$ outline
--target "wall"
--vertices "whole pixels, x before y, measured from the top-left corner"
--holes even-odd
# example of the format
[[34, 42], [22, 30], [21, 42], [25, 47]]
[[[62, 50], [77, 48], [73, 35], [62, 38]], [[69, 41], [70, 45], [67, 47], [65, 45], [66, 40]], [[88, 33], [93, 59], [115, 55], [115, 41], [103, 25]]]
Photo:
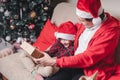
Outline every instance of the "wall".
[[[120, 0], [101, 0], [103, 8], [106, 9], [104, 10], [108, 12], [115, 17], [120, 20], [120, 8], [119, 10], [120, 6]], [[76, 0], [67, 0], [68, 2], [75, 3], [78, 1]]]
[[[119, 10], [120, 6], [120, 0], [102, 0], [102, 5], [106, 12], [107, 10], [110, 14], [111, 12], [111, 16], [112, 15], [119, 19], [120, 21], [120, 8]], [[108, 3], [108, 1], [109, 1], [109, 2]]]

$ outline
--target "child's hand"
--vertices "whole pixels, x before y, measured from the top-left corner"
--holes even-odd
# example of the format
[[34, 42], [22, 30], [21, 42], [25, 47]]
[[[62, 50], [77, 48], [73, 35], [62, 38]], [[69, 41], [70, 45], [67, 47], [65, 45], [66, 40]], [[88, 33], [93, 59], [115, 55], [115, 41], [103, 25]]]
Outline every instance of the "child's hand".
[[7, 56], [11, 54], [13, 54], [13, 49], [11, 48], [6, 48], [0, 51], [0, 58]]

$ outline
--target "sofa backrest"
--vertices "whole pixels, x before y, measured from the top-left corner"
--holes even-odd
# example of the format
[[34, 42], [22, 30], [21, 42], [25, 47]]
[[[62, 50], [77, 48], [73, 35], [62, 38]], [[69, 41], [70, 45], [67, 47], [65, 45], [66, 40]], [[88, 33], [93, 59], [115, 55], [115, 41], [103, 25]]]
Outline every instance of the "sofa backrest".
[[57, 5], [54, 10], [53, 13], [52, 17], [51, 22], [57, 25], [58, 26], [62, 23], [68, 21], [73, 21], [71, 22], [76, 23], [78, 19], [77, 18], [76, 14], [75, 13], [75, 8], [76, 8], [74, 3], [60, 2], [62, 3], [57, 4]]

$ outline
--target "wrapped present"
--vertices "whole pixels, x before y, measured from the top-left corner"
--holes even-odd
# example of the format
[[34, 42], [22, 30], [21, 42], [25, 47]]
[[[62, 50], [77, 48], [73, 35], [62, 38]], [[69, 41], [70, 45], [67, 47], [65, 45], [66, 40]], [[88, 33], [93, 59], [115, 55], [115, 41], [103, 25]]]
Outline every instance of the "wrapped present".
[[22, 42], [22, 44], [20, 46], [21, 48], [25, 50], [28, 54], [35, 58], [40, 58], [44, 56], [40, 51], [30, 44], [27, 42], [26, 41]]

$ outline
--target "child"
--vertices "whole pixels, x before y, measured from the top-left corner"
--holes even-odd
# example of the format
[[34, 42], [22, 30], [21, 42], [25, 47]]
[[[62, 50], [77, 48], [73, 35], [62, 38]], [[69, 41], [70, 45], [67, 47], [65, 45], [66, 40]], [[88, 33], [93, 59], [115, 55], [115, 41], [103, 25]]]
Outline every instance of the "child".
[[[59, 58], [65, 56], [72, 56], [74, 52], [73, 44], [76, 32], [76, 29], [73, 23], [69, 21], [67, 22], [66, 22], [60, 25], [58, 29], [58, 32], [55, 32], [56, 42], [49, 48], [50, 49], [44, 52], [46, 52], [52, 57]], [[24, 51], [23, 53], [21, 53], [20, 57], [22, 62], [27, 69], [34, 75], [39, 74], [43, 77], [48, 77], [54, 75], [59, 69], [58, 67], [52, 66], [44, 66], [46, 67], [39, 65], [37, 65], [34, 60], [34, 57], [33, 59], [29, 58], [29, 54], [28, 56]]]

